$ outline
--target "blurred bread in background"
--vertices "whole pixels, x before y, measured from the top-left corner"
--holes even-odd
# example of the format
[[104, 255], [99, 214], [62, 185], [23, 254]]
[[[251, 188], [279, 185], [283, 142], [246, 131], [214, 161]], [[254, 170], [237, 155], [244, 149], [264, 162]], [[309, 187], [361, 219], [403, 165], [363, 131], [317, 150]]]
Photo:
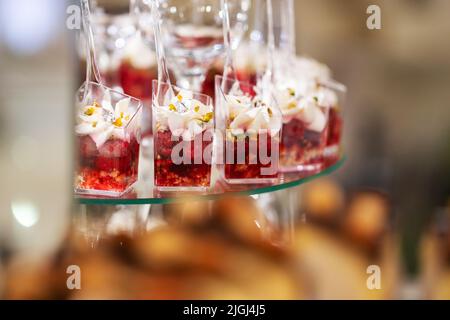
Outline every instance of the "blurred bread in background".
[[[169, 205], [164, 211], [170, 221], [176, 221], [172, 224], [163, 225], [137, 236], [119, 235], [107, 237], [92, 248], [82, 235], [73, 233], [56, 255], [33, 267], [27, 262], [17, 260], [10, 264], [7, 270], [6, 299], [96, 299], [100, 298], [113, 299], [306, 299], [310, 293], [299, 270], [294, 264], [292, 257], [287, 250], [274, 245], [264, 237], [262, 229], [266, 229], [264, 219], [251, 197], [237, 197], [218, 201], [212, 204], [212, 211], [207, 211], [208, 205], [201, 204]], [[67, 291], [66, 282], [67, 277], [66, 270], [68, 265], [79, 265], [82, 276], [82, 290]], [[180, 223], [184, 219], [187, 223]]]
[[[300, 212], [306, 216], [307, 223], [299, 224], [296, 231], [293, 249], [298, 261], [299, 266], [308, 274], [314, 298], [321, 299], [389, 299], [397, 297], [400, 278], [400, 252], [397, 237], [390, 226], [391, 210], [389, 202], [385, 195], [375, 191], [360, 190], [347, 197], [345, 190], [330, 178], [324, 178], [309, 184], [304, 187]], [[381, 288], [373, 290], [368, 288], [367, 281], [369, 277], [368, 268], [373, 265], [378, 266], [381, 272]]]
[[421, 275], [420, 277], [425, 297], [431, 299], [450, 300], [450, 205], [446, 208], [441, 208], [435, 213], [434, 218], [426, 232], [423, 236], [420, 245], [420, 263]]

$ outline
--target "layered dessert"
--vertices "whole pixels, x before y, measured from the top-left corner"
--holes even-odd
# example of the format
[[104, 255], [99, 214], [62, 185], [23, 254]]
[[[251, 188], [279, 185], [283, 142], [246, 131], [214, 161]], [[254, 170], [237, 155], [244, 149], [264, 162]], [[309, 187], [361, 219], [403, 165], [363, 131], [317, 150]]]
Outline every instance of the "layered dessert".
[[144, 100], [151, 99], [152, 89], [151, 91], [152, 80], [157, 78], [157, 64], [155, 54], [140, 36], [136, 36], [127, 44], [119, 70], [120, 83], [124, 93]]
[[225, 157], [224, 174], [225, 180], [229, 183], [263, 183], [272, 182], [278, 178], [279, 143], [281, 126], [281, 113], [277, 108], [268, 103], [258, 95], [253, 97], [248, 94], [243, 93], [241, 88], [246, 86], [239, 86], [239, 82], [236, 82], [237, 85], [224, 97], [226, 114], [225, 125]]
[[139, 125], [140, 106], [136, 109], [130, 107], [131, 98], [125, 98], [112, 105], [110, 93], [106, 92], [103, 100], [99, 102], [95, 101], [89, 104], [80, 106], [77, 116], [77, 123], [75, 130], [79, 149], [75, 185], [76, 192], [112, 196], [119, 196], [125, 193], [137, 180], [138, 175], [139, 153], [140, 147], [137, 136]]
[[325, 159], [326, 165], [331, 165], [339, 159], [340, 155], [341, 143], [343, 128], [343, 120], [341, 112], [339, 106], [334, 107], [330, 108], [329, 115], [329, 124], [327, 142], [325, 152]]
[[192, 190], [209, 188], [211, 181], [212, 143], [214, 124], [214, 115], [211, 100], [207, 95], [204, 103], [197, 99], [191, 92], [181, 91], [170, 100], [168, 104], [158, 105], [158, 101], [153, 101], [154, 131], [155, 186], [162, 190]]
[[[247, 43], [243, 43], [235, 50], [233, 50], [233, 60], [235, 61], [236, 69], [236, 78], [243, 83], [248, 83], [250, 86], [242, 86], [241, 90], [245, 93], [253, 96], [256, 94], [252, 87], [256, 85], [258, 73], [264, 71], [265, 65], [265, 55], [260, 51], [265, 49], [260, 47], [257, 48], [252, 46]], [[215, 77], [223, 75], [224, 71], [224, 59], [219, 57], [208, 71], [202, 87], [202, 92], [211, 96], [214, 97], [215, 93]]]
[[333, 91], [319, 85], [314, 81], [303, 80], [297, 83], [297, 87], [288, 87], [277, 91], [277, 97], [283, 116], [283, 130], [282, 141], [280, 149], [280, 167], [282, 172], [299, 171], [312, 171], [319, 170], [323, 167], [324, 161], [324, 150], [326, 146], [328, 138], [328, 116], [330, 107], [337, 103], [337, 97]]

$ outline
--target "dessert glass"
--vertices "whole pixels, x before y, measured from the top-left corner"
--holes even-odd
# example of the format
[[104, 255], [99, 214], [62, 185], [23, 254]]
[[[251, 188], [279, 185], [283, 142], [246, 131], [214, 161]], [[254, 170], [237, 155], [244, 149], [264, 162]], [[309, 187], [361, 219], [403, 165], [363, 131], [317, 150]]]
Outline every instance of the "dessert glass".
[[153, 100], [152, 104], [153, 112], [154, 158], [154, 176], [155, 187], [161, 191], [205, 191], [211, 186], [211, 180], [214, 120], [214, 111], [211, 97], [198, 93], [182, 90], [172, 85], [154, 80], [153, 85]]
[[157, 78], [157, 64], [155, 54], [151, 49], [150, 44], [145, 42], [142, 36], [137, 35], [127, 43], [119, 69], [119, 74], [120, 84], [124, 92], [124, 93], [143, 100], [151, 100], [152, 91], [151, 88], [153, 80]]
[[298, 89], [287, 87], [278, 92], [277, 97], [279, 103], [283, 114], [283, 132], [280, 150], [280, 172], [318, 172], [324, 167], [324, 153], [328, 138], [328, 120], [330, 105], [334, 104], [335, 98], [334, 92], [313, 81], [307, 90], [301, 89], [299, 94]]
[[342, 110], [345, 98], [346, 92], [346, 87], [340, 83], [330, 82], [332, 83], [327, 83], [327, 87], [335, 91], [337, 98], [338, 98], [333, 105], [330, 106], [329, 117], [329, 124], [327, 142], [326, 147], [324, 153], [325, 161], [325, 165], [329, 166], [337, 162], [341, 158], [343, 148], [342, 144], [343, 126], [343, 115]]
[[140, 141], [140, 125], [142, 105], [140, 101], [136, 99], [113, 90], [107, 89], [103, 86], [93, 82], [87, 82], [82, 86], [77, 94], [77, 121], [75, 129], [78, 151], [75, 178], [75, 192], [81, 194], [118, 197], [128, 192], [137, 180], [138, 176]]
[[216, 108], [218, 125], [222, 136], [223, 146], [218, 161], [223, 163], [223, 177], [226, 182], [232, 184], [263, 184], [276, 182], [278, 178], [279, 149], [282, 117], [281, 113], [275, 104], [267, 103], [258, 95], [251, 96], [248, 92], [254, 92], [253, 87], [248, 83], [229, 78], [225, 79], [221, 76], [216, 76]]

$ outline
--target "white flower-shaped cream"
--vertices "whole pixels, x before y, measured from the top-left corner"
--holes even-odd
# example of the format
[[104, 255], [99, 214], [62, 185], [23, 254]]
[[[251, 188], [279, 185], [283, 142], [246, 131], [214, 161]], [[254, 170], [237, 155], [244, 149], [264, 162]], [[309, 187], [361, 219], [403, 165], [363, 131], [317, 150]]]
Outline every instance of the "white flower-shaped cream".
[[132, 66], [138, 69], [148, 69], [156, 65], [157, 62], [155, 54], [148, 45], [144, 43], [144, 41], [140, 35], [136, 35], [138, 36], [133, 37], [130, 41], [125, 48], [124, 57], [127, 60], [132, 64]]
[[295, 70], [298, 74], [307, 79], [320, 80], [330, 80], [332, 77], [331, 71], [327, 65], [321, 63], [314, 59], [302, 56], [303, 57], [296, 57], [295, 62]]
[[[297, 118], [306, 123], [306, 128], [315, 131], [320, 132], [324, 130], [326, 126], [326, 116], [322, 108], [330, 108], [336, 106], [338, 99], [336, 93], [329, 89], [317, 85], [317, 83], [309, 81], [308, 84], [301, 86], [300, 90], [289, 87], [277, 90], [276, 97], [283, 115], [283, 122], [286, 123], [290, 122], [293, 118]], [[308, 87], [309, 88], [303, 92], [304, 87]]]
[[86, 106], [81, 106], [78, 113], [77, 122], [75, 129], [76, 134], [81, 136], [88, 135], [91, 137], [96, 144], [97, 148], [99, 148], [108, 140], [112, 138], [124, 140], [126, 138], [124, 129], [130, 120], [132, 116], [129, 111], [130, 98], [125, 98], [116, 103], [114, 107], [112, 107], [110, 93], [106, 91], [103, 101], [100, 103], [94, 102], [93, 104]]
[[231, 94], [226, 96], [226, 106], [230, 122], [228, 126], [232, 135], [237, 136], [247, 134], [256, 134], [262, 131], [268, 131], [273, 137], [280, 132], [282, 123], [282, 116], [280, 111], [276, 108], [270, 106], [257, 96], [252, 99], [246, 95], [235, 95]]
[[317, 98], [313, 96], [310, 96], [300, 99], [299, 104], [301, 110], [298, 114], [297, 117], [306, 124], [306, 129], [317, 132], [322, 132], [325, 128], [327, 124], [326, 116], [324, 112], [318, 104], [317, 102]]
[[171, 99], [168, 105], [162, 106], [155, 106], [157, 125], [157, 130], [165, 130], [169, 129], [175, 137], [181, 137], [186, 141], [191, 141], [199, 134], [208, 129], [214, 128], [213, 127], [214, 114], [212, 105], [206, 105], [198, 100], [194, 99], [191, 92], [184, 91], [180, 91], [176, 96]]

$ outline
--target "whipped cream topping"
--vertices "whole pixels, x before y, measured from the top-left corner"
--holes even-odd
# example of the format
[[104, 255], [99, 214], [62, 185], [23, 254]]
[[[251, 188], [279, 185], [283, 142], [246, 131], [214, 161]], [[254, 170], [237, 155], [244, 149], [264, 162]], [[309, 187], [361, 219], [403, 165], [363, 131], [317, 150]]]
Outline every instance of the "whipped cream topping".
[[300, 81], [297, 86], [298, 90], [291, 87], [278, 88], [276, 92], [276, 98], [280, 106], [281, 111], [283, 115], [283, 122], [287, 123], [296, 118], [306, 123], [306, 128], [313, 131], [320, 132], [324, 130], [327, 124], [326, 116], [322, 108], [327, 108], [336, 107], [338, 100], [336, 93], [329, 89], [319, 85], [315, 82], [311, 81], [305, 82]]
[[324, 80], [331, 80], [332, 76], [331, 70], [325, 64], [321, 63], [314, 59], [302, 56], [296, 57], [295, 62], [296, 73], [297, 72], [303, 77], [307, 79]]
[[[234, 53], [234, 60], [238, 70], [247, 70], [250, 72], [255, 72], [262, 71], [266, 68], [267, 62], [267, 56], [265, 53], [266, 47], [257, 43], [242, 42]], [[328, 66], [314, 59], [304, 56], [296, 56], [294, 60], [294, 66], [290, 66], [290, 68], [295, 68], [295, 74], [307, 79], [324, 80], [328, 80], [332, 79], [332, 73]], [[278, 50], [275, 53], [275, 61], [281, 63], [285, 62], [285, 55], [282, 51]]]
[[238, 70], [246, 70], [253, 73], [262, 71], [266, 68], [267, 62], [266, 53], [266, 49], [264, 46], [254, 43], [250, 43], [244, 42], [235, 50], [233, 54], [235, 63]]
[[258, 133], [262, 130], [267, 130], [271, 136], [275, 136], [281, 130], [282, 120], [282, 113], [276, 108], [271, 106], [263, 99], [258, 95], [253, 98], [242, 93], [238, 86], [237, 82], [228, 95], [226, 95], [226, 101], [225, 105], [230, 121], [228, 125], [232, 135], [237, 136]]
[[124, 55], [124, 59], [129, 60], [133, 67], [140, 69], [147, 69], [152, 67], [157, 64], [156, 55], [151, 49], [148, 44], [145, 43], [143, 38], [139, 34], [131, 39], [125, 48]]
[[212, 105], [206, 105], [198, 100], [194, 99], [192, 93], [188, 91], [180, 91], [176, 96], [171, 99], [168, 105], [162, 106], [155, 106], [157, 125], [157, 130], [170, 130], [175, 137], [181, 137], [186, 141], [192, 141], [195, 137], [197, 135], [208, 129], [213, 129], [214, 115]]
[[89, 135], [96, 144], [97, 148], [100, 148], [104, 143], [110, 139], [119, 139], [123, 140], [127, 139], [125, 130], [124, 129], [132, 118], [131, 110], [129, 110], [130, 98], [125, 98], [117, 102], [115, 106], [112, 106], [110, 94], [108, 90], [105, 94], [102, 103], [95, 102], [90, 105], [80, 107], [77, 117], [77, 124], [75, 128], [76, 134], [82, 136]]

